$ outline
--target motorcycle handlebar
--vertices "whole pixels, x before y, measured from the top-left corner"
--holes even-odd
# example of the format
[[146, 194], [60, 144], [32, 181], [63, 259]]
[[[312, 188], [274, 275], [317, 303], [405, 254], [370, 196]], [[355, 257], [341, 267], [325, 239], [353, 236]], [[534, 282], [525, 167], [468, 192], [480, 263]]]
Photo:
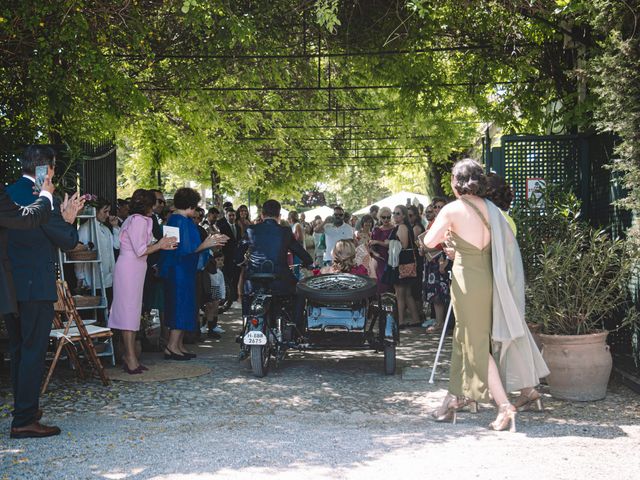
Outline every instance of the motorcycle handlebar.
[[306, 269], [307, 270], [311, 270], [314, 268], [313, 264], [306, 265], [306, 266], [302, 264], [292, 264], [291, 266], [290, 264], [290, 269], [293, 269], [297, 267]]

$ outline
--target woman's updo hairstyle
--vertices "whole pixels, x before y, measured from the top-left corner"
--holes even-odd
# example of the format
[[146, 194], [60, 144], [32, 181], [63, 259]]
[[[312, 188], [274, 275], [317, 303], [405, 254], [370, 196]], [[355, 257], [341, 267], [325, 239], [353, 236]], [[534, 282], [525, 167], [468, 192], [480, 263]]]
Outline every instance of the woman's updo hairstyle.
[[472, 159], [468, 158], [459, 161], [455, 164], [452, 170], [452, 187], [461, 195], [468, 194], [483, 197], [486, 195], [487, 187], [487, 179], [484, 173], [482, 165]]
[[356, 264], [355, 260], [356, 250], [353, 241], [349, 240], [338, 240], [332, 252], [333, 260], [333, 269], [343, 273], [349, 273]]
[[135, 214], [148, 215], [156, 202], [156, 197], [154, 192], [150, 190], [141, 189], [137, 189], [133, 194], [129, 203], [129, 214], [131, 215]]
[[487, 176], [487, 190], [486, 197], [502, 210], [508, 211], [514, 198], [514, 194], [509, 184], [501, 177], [494, 173], [489, 173]]

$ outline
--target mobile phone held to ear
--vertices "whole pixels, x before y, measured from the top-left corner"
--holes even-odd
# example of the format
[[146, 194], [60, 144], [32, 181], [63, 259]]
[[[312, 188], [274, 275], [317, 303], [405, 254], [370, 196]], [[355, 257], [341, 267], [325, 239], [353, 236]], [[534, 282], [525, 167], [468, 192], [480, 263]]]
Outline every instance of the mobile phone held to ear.
[[41, 190], [45, 180], [48, 175], [48, 166], [46, 165], [39, 165], [41, 166], [36, 166], [35, 173], [35, 185], [37, 190], [39, 191]]

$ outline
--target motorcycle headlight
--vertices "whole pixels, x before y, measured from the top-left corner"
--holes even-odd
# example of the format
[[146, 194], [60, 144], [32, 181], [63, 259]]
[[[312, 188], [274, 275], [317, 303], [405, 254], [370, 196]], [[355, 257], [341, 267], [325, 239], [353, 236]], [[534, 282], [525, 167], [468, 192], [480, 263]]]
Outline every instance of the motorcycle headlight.
[[260, 302], [254, 302], [251, 306], [250, 311], [252, 315], [256, 316], [260, 315], [264, 315], [265, 311], [265, 308], [264, 303]]

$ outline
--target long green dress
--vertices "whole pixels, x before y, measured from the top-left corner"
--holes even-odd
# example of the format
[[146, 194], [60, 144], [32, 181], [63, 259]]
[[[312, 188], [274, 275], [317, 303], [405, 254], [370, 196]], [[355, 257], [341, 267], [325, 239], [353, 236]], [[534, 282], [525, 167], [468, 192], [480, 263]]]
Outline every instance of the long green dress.
[[456, 322], [454, 333], [449, 385], [449, 392], [455, 395], [467, 397], [482, 402], [490, 401], [488, 387], [488, 363], [489, 359], [492, 323], [492, 292], [493, 288], [491, 242], [481, 250], [454, 233], [452, 237], [456, 253], [452, 273], [451, 295]]

